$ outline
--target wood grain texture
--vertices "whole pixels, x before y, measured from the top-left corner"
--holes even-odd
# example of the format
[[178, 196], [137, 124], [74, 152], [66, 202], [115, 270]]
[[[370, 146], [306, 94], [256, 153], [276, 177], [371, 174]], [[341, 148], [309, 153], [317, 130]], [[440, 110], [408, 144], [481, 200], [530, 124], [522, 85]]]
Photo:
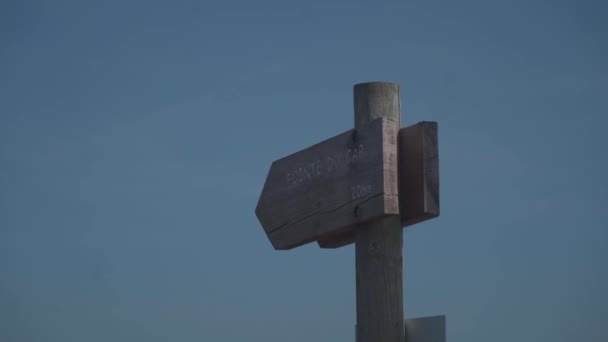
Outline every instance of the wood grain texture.
[[[382, 216], [376, 220], [359, 225], [356, 230], [355, 250], [356, 254], [356, 289], [357, 311], [357, 337], [359, 342], [403, 342], [404, 336], [403, 303], [403, 263], [402, 259], [403, 237], [399, 215]], [[355, 114], [355, 129], [379, 117], [386, 118], [393, 123], [394, 137], [391, 147], [393, 151], [386, 151], [393, 156], [388, 158], [385, 167], [392, 170], [390, 181], [397, 180], [397, 135], [400, 125], [400, 97], [398, 84], [375, 82], [355, 85], [354, 90]], [[397, 196], [398, 186], [389, 190]]]
[[[399, 130], [398, 147], [398, 163], [399, 197], [401, 222], [402, 228], [439, 216], [439, 162], [438, 139], [438, 126], [436, 122], [420, 122], [416, 124]], [[352, 230], [338, 235], [333, 235], [318, 241], [320, 248], [338, 248], [355, 242], [356, 231]]]
[[438, 145], [438, 128], [436, 122], [421, 122], [400, 130], [399, 137], [399, 179], [400, 211], [402, 226], [409, 226], [439, 216], [439, 168]]
[[388, 214], [398, 214], [398, 206], [396, 170], [392, 165], [397, 157], [393, 151], [396, 139], [394, 122], [382, 118], [366, 124], [355, 130], [351, 130], [276, 161], [272, 164], [255, 212], [275, 249], [290, 249], [335, 234], [351, 230], [354, 225]]

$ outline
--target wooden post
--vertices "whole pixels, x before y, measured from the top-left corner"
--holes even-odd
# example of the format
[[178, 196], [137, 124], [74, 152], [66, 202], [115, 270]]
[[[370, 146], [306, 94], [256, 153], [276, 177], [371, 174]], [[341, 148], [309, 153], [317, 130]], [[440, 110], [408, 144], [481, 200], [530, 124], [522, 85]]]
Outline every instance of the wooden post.
[[[439, 216], [439, 190], [437, 124], [433, 122], [422, 122], [400, 130], [401, 105], [399, 84], [371, 82], [354, 85], [354, 114], [355, 128], [277, 160], [272, 163], [256, 208], [256, 215], [275, 249], [290, 249], [315, 241], [323, 248], [337, 248], [354, 242], [356, 251], [356, 285], [357, 323], [355, 327], [356, 342], [402, 342], [406, 339], [425, 341], [429, 338], [445, 338], [445, 319], [427, 318], [404, 324], [403, 295], [403, 238], [402, 227], [411, 225]], [[443, 335], [436, 334], [438, 327], [443, 327]], [[407, 335], [403, 325], [409, 325]]]
[[[390, 215], [362, 224], [357, 230], [355, 243], [356, 247], [356, 292], [357, 314], [357, 342], [404, 342], [403, 295], [403, 234], [399, 215]], [[390, 158], [388, 167], [392, 168], [394, 164], [394, 176], [384, 181], [394, 182], [394, 186], [387, 187], [394, 189], [397, 196], [397, 135], [400, 125], [400, 97], [398, 84], [379, 82], [372, 82], [354, 85], [354, 107], [355, 129], [358, 129], [373, 120], [382, 117], [394, 123], [394, 135], [389, 138], [394, 140], [393, 151], [385, 151], [395, 156], [394, 162]]]

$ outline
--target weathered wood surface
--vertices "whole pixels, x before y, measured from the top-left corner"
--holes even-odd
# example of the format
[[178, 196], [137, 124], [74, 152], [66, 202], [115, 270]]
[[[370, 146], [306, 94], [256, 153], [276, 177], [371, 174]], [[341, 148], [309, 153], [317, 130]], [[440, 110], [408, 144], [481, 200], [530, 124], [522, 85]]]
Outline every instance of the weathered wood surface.
[[[439, 216], [439, 180], [438, 127], [436, 122], [420, 122], [416, 124], [399, 130], [398, 151], [399, 158], [398, 165], [399, 196], [401, 223], [403, 227], [411, 225]], [[338, 235], [334, 235], [318, 241], [320, 248], [337, 248], [355, 242], [356, 231], [352, 230]]]
[[[359, 225], [356, 230], [355, 252], [356, 256], [356, 290], [357, 312], [357, 337], [359, 342], [403, 342], [404, 336], [403, 305], [403, 263], [402, 258], [403, 238], [399, 215], [390, 215]], [[392, 155], [397, 156], [397, 135], [400, 125], [400, 97], [398, 84], [374, 82], [355, 85], [354, 90], [355, 114], [355, 129], [377, 118], [386, 118], [391, 124], [395, 139], [391, 141]], [[397, 194], [397, 162], [396, 158], [387, 160], [386, 168], [392, 170], [388, 192]]]
[[438, 130], [436, 122], [421, 122], [400, 130], [399, 137], [399, 179], [400, 211], [402, 226], [409, 226], [439, 216], [439, 170], [438, 147]]
[[290, 249], [332, 235], [351, 230], [353, 225], [368, 221], [379, 216], [398, 214], [398, 185], [396, 175], [397, 156], [396, 149], [397, 133], [394, 122], [383, 118], [361, 125], [355, 130], [351, 130], [274, 162], [270, 170], [255, 212], [275, 249]]

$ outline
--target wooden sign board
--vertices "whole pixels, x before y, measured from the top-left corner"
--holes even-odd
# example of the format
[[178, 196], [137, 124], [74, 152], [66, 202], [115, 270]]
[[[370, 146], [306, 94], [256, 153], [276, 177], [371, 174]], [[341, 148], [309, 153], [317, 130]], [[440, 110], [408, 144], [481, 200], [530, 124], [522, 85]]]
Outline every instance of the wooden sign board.
[[402, 226], [409, 226], [439, 216], [439, 169], [438, 146], [438, 128], [436, 122], [420, 122], [414, 125], [401, 129], [399, 133], [399, 181], [400, 209]]
[[293, 154], [273, 162], [269, 172], [256, 208], [256, 214], [268, 237], [275, 249], [290, 249], [317, 240], [350, 232], [355, 225], [383, 215], [399, 215], [397, 175], [397, 140], [398, 128], [394, 122], [382, 118], [374, 121], [359, 130], [353, 129]]
[[[439, 216], [439, 169], [438, 146], [438, 126], [436, 122], [420, 122], [414, 125], [400, 129], [398, 140], [398, 176], [401, 223], [403, 227], [411, 225]], [[320, 248], [338, 248], [354, 242], [355, 236], [355, 231], [348, 231], [341, 234], [328, 237], [318, 241]]]

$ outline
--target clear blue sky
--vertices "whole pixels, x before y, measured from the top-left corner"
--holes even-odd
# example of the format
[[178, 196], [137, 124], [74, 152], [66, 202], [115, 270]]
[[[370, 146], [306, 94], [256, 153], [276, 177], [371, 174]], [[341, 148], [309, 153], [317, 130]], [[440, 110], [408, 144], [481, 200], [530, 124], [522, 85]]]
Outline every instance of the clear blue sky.
[[404, 246], [405, 317], [448, 314], [448, 341], [608, 341], [608, 136], [608, 67], [607, 6], [603, 1], [337, 1], [0, 1], [0, 340], [4, 342], [159, 341], [261, 341], [268, 342], [353, 341], [355, 317], [354, 247], [323, 251], [313, 244], [289, 251], [273, 251], [253, 212], [271, 161], [352, 128], [352, 85], [375, 80], [398, 82], [402, 87], [404, 126], [423, 120], [439, 121], [442, 217], [406, 230]]

